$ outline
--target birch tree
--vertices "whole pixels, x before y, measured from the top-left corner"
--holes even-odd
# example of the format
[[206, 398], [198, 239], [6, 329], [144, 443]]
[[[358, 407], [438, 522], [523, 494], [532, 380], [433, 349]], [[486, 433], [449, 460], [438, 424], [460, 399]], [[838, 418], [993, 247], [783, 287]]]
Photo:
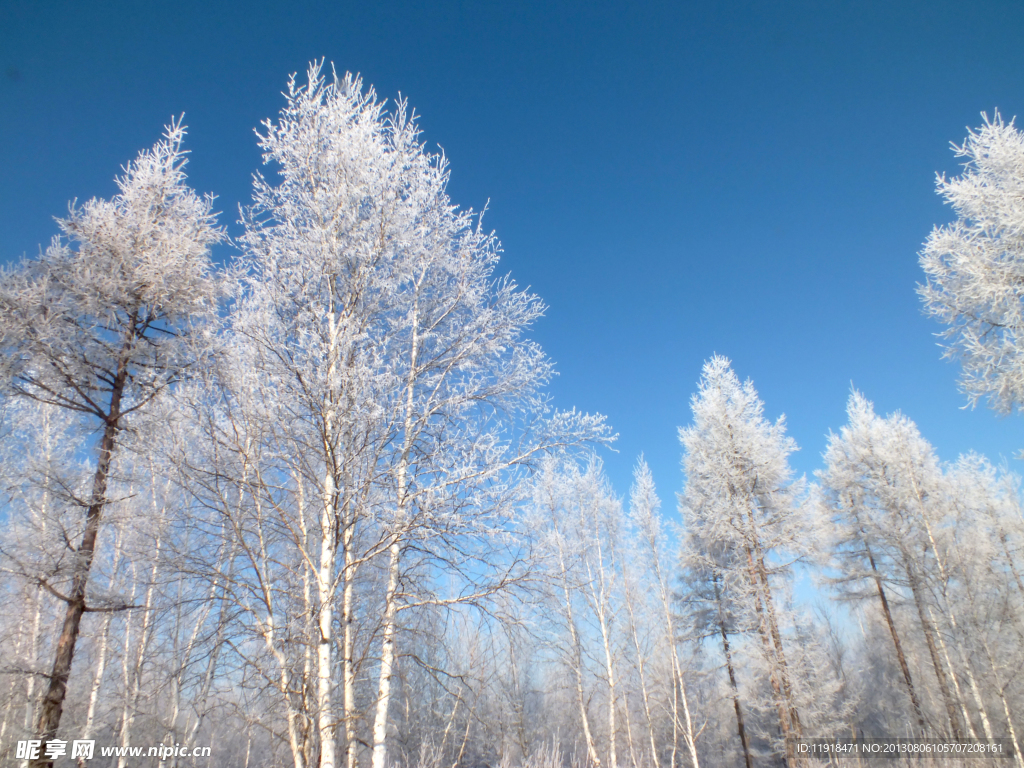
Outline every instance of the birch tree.
[[[1022, 764], [1012, 693], [1024, 658], [1024, 645], [1021, 641], [1024, 615], [1020, 610], [1022, 589], [1017, 562], [1021, 522], [1013, 513], [1018, 496], [1018, 478], [1007, 472], [998, 472], [984, 457], [968, 453], [946, 470], [950, 486], [949, 509], [949, 532], [945, 542], [947, 578], [943, 580], [941, 597], [949, 607], [951, 633], [985, 739], [993, 739], [999, 712], [1003, 716], [1005, 730], [1014, 746], [1017, 763]], [[977, 739], [970, 715], [965, 706], [965, 719]]]
[[[270, 419], [263, 437], [285, 464], [274, 482], [285, 490], [286, 519], [294, 529], [309, 526], [309, 534], [298, 537], [302, 565], [312, 577], [316, 633], [316, 714], [321, 766], [336, 766], [334, 695], [334, 631], [337, 588], [341, 588], [342, 686], [343, 761], [351, 767], [355, 760], [354, 595], [359, 569], [389, 546], [369, 528], [377, 525], [368, 500], [385, 437], [378, 428], [382, 414], [368, 381], [377, 372], [382, 343], [380, 319], [393, 305], [400, 276], [406, 272], [415, 226], [415, 195], [405, 197], [396, 156], [389, 154], [383, 105], [353, 77], [326, 82], [318, 66], [313, 66], [306, 86], [290, 79], [286, 106], [278, 123], [267, 122], [261, 141], [267, 163], [275, 163], [282, 182], [276, 186], [257, 176], [254, 206], [246, 217], [246, 259], [252, 276], [232, 324], [244, 356], [238, 362], [256, 373], [245, 380], [256, 396], [251, 402]], [[298, 486], [288, 483], [300, 479], [319, 510], [306, 521], [296, 503]], [[369, 550], [358, 551], [367, 532]]]
[[[604, 437], [601, 418], [549, 412], [545, 391], [552, 365], [524, 333], [544, 310], [538, 299], [494, 274], [500, 248], [470, 211], [459, 211], [446, 197], [447, 161], [423, 148], [416, 123], [403, 100], [391, 112], [351, 74], [330, 80], [313, 64], [304, 85], [291, 78], [280, 119], [266, 122], [260, 140], [266, 162], [277, 167], [279, 183], [257, 178], [253, 206], [245, 215], [244, 262], [251, 272], [231, 323], [241, 367], [250, 371], [246, 380], [280, 471], [265, 479], [281, 490], [282, 520], [295, 531], [299, 483], [319, 510], [309, 518], [300, 561], [314, 580], [316, 715], [321, 767], [338, 765], [335, 726], [343, 724], [342, 762], [354, 766], [360, 741], [370, 742], [374, 768], [383, 768], [402, 614], [430, 604], [441, 606], [483, 600], [506, 586], [514, 568], [496, 557], [516, 492], [516, 476], [549, 447]], [[360, 581], [384, 573], [382, 602], [363, 617], [375, 623], [377, 681], [373, 712], [359, 712], [356, 687], [357, 599]], [[441, 566], [465, 585], [454, 597], [436, 594], [436, 581], [423, 575]], [[341, 716], [335, 715], [335, 617], [341, 627]], [[361, 720], [369, 726], [368, 738], [356, 737]]]
[[74, 447], [83, 434], [78, 424], [65, 418], [59, 407], [26, 399], [6, 401], [3, 411], [3, 506], [4, 524], [0, 538], [0, 573], [4, 574], [6, 598], [23, 607], [18, 614], [24, 617], [4, 637], [4, 647], [11, 652], [4, 657], [2, 669], [12, 687], [0, 729], [8, 736], [15, 732], [22, 738], [31, 738], [35, 727], [33, 719], [39, 704], [52, 625], [60, 620], [55, 596], [45, 588], [67, 578], [68, 567], [64, 542], [69, 533], [79, 530], [80, 520], [72, 500], [82, 495], [89, 469], [74, 457]]
[[[560, 643], [565, 664], [572, 678], [572, 692], [588, 760], [594, 766], [602, 766], [602, 760], [598, 747], [599, 730], [591, 709], [593, 677], [601, 677], [586, 664], [592, 654], [587, 647], [590, 633], [588, 625], [593, 606], [589, 599], [595, 576], [593, 564], [595, 543], [594, 530], [599, 527], [598, 519], [607, 513], [601, 508], [614, 503], [598, 462], [592, 460], [583, 471], [573, 460], [546, 459], [535, 485], [533, 504], [552, 591], [552, 603], [558, 606]], [[602, 662], [607, 663], [608, 616], [600, 633], [606, 650]], [[608, 723], [614, 726], [614, 702], [609, 690]], [[614, 729], [608, 732], [610, 748], [607, 756], [614, 757]]]
[[[657, 608], [657, 624], [661, 625], [659, 640], [669, 656], [671, 681], [670, 710], [673, 736], [669, 764], [673, 768], [677, 765], [678, 737], [680, 731], [692, 766], [699, 767], [696, 743], [697, 733], [684, 674], [684, 669], [677, 642], [677, 622], [674, 605], [673, 573], [666, 558], [667, 546], [665, 527], [660, 511], [661, 505], [649, 467], [641, 456], [634, 470], [634, 481], [630, 491], [629, 515], [638, 541], [639, 566], [646, 571], [655, 591]], [[639, 670], [645, 714], [651, 722], [651, 708], [642, 666]], [[652, 759], [657, 767], [659, 763], [657, 751], [653, 747], [654, 738], [652, 729]], [[742, 724], [740, 730], [743, 737]]]
[[212, 198], [200, 198], [185, 184], [184, 126], [179, 121], [170, 123], [162, 141], [140, 155], [117, 180], [119, 193], [109, 201], [93, 199], [79, 207], [73, 203], [67, 218], [58, 221], [62, 233], [41, 256], [5, 270], [0, 278], [0, 369], [7, 394], [48, 403], [91, 419], [99, 426], [92, 489], [81, 505], [84, 515], [72, 556], [74, 566], [66, 584], [48, 585], [66, 604], [66, 612], [37, 724], [38, 736], [45, 741], [56, 736], [84, 611], [103, 607], [88, 604], [88, 583], [107, 497], [108, 478], [119, 435], [129, 418], [169, 387], [196, 361], [203, 325], [217, 313], [218, 286], [211, 269], [209, 248], [224, 237], [213, 221]]

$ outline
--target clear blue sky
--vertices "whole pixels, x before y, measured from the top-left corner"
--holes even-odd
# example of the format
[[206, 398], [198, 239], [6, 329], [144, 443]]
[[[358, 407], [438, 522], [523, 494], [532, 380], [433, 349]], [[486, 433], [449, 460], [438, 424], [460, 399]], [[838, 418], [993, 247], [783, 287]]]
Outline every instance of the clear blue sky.
[[645, 451], [668, 509], [681, 485], [676, 427], [690, 422], [689, 402], [704, 360], [716, 351], [732, 358], [740, 377], [752, 377], [772, 418], [784, 412], [801, 450], [793, 463], [808, 475], [818, 466], [828, 430], [840, 428], [851, 381], [886, 412], [902, 408], [948, 460], [971, 448], [997, 459], [1024, 447], [1024, 420], [961, 409], [956, 366], [939, 360], [935, 324], [919, 314], [917, 250], [933, 225], [951, 218], [934, 192], [934, 172], [958, 172], [948, 142], [961, 140], [984, 110], [1024, 116], [1024, 5], [1018, 2], [675, 2], [167, 3], [0, 0], [0, 262], [35, 252], [50, 239], [69, 199], [112, 195], [118, 167], [155, 141], [170, 116], [186, 112], [192, 186], [216, 194], [232, 233], [259, 159], [252, 128], [278, 112], [287, 75], [319, 57], [361, 74], [386, 98], [405, 93], [420, 114], [427, 144], [443, 146], [451, 161], [453, 201], [478, 209], [491, 199], [487, 220], [504, 243], [503, 269], [543, 297], [551, 309], [533, 333], [558, 365], [557, 404], [605, 413], [621, 438], [606, 463], [619, 492], [626, 494], [635, 456]]

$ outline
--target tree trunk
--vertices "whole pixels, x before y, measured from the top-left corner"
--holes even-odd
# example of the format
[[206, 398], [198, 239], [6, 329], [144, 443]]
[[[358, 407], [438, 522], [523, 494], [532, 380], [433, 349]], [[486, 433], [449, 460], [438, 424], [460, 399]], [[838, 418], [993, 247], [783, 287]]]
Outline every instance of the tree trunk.
[[299, 731], [298, 717], [291, 692], [291, 681], [289, 673], [287, 660], [276, 644], [275, 631], [275, 624], [273, 614], [268, 614], [263, 631], [264, 640], [279, 667], [279, 679], [278, 686], [285, 699], [286, 707], [286, 720], [289, 746], [292, 754], [294, 768], [306, 768], [307, 764]]
[[[127, 686], [119, 745], [125, 749], [129, 746], [132, 727], [137, 713], [142, 688], [144, 667], [152, 632], [153, 606], [153, 596], [159, 564], [161, 541], [159, 537], [156, 543], [155, 561], [151, 572], [143, 609], [143, 621], [140, 634], [134, 669], [130, 677], [130, 685]], [[127, 756], [121, 755], [117, 763], [118, 768], [124, 768], [127, 764]], [[128, 647], [126, 643], [125, 652], [125, 664], [127, 664]], [[129, 681], [129, 677], [126, 673], [126, 685]], [[132, 617], [129, 612], [129, 622]]]
[[978, 736], [971, 719], [959, 682], [958, 678], [940, 628], [938, 628], [933, 611], [928, 607], [927, 611], [931, 625], [935, 628], [935, 635], [953, 686], [955, 697], [960, 709], [961, 715], [972, 739], [978, 740]]
[[25, 683], [24, 728], [26, 733], [31, 732], [33, 711], [35, 704], [36, 671], [38, 662], [41, 618], [42, 608], [42, 587], [36, 586], [34, 590], [34, 609], [28, 648], [27, 659], [29, 663], [29, 674]]
[[[99, 657], [97, 661], [91, 690], [85, 723], [81, 732], [81, 739], [89, 739], [93, 730], [96, 709], [103, 677], [105, 670], [112, 614], [107, 612], [103, 620], [103, 627], [100, 633], [100, 642]], [[85, 768], [85, 759], [79, 756], [78, 761], [80, 768]]]
[[988, 641], [983, 636], [982, 644], [996, 683], [996, 687], [1005, 716], [1015, 755], [1015, 762], [1018, 768], [1024, 768], [1024, 755], [1022, 755], [1013, 721], [1011, 710], [1005, 696], [1005, 685], [999, 685], [999, 680], [998, 669]]
[[733, 700], [738, 732], [741, 743], [746, 768], [753, 768], [752, 759], [746, 734], [743, 715], [739, 699], [738, 685], [735, 674], [722, 606], [722, 597], [719, 582], [720, 576], [716, 573], [713, 577], [716, 601], [719, 613], [719, 624], [730, 685], [733, 693]]
[[865, 546], [869, 562], [872, 568], [873, 576], [885, 619], [895, 646], [899, 665], [910, 696], [919, 727], [919, 736], [923, 737], [927, 730], [921, 705], [916, 693], [909, 668], [890, 609], [883, 587], [873, 554], [865, 541]]
[[[75, 650], [86, 605], [86, 590], [94, 558], [103, 510], [106, 504], [107, 485], [120, 425], [120, 406], [128, 376], [128, 358], [134, 338], [133, 334], [124, 343], [111, 390], [110, 406], [104, 422], [104, 428], [100, 443], [90, 502], [86, 512], [83, 536], [74, 556], [74, 568], [64, 621], [56, 645], [53, 664], [46, 693], [41, 704], [37, 724], [38, 738], [45, 743], [56, 738], [67, 690]], [[52, 768], [53, 761], [45, 758], [30, 761], [30, 768]], [[132, 316], [132, 328], [136, 320]]]
[[683, 673], [676, 643], [674, 624], [672, 613], [672, 600], [668, 581], [660, 567], [659, 543], [652, 529], [647, 538], [650, 550], [665, 619], [665, 629], [671, 665], [673, 694], [672, 706], [673, 724], [673, 738], [670, 768], [676, 768], [677, 754], [677, 735], [679, 727], [678, 709], [680, 701], [683, 709], [683, 720], [684, 740], [687, 746], [693, 768], [699, 768], [693, 725]]
[[[598, 577], [596, 581], [590, 573], [590, 591], [600, 630], [605, 661], [605, 671], [607, 676], [609, 697], [607, 719], [608, 717], [609, 763], [610, 768], [618, 768], [616, 740], [617, 733], [616, 710], [617, 701], [615, 672], [607, 608], [608, 594], [602, 548], [598, 539], [597, 548], [597, 557]], [[600, 538], [600, 530], [594, 534]], [[590, 565], [588, 561], [588, 573], [590, 570]], [[599, 583], [595, 588], [595, 581]]]
[[389, 578], [385, 598], [385, 608], [377, 703], [373, 729], [373, 741], [372, 768], [385, 768], [388, 715], [395, 658], [395, 637], [397, 625], [397, 606], [400, 559], [400, 542], [399, 535], [395, 533], [390, 549], [389, 564]]
[[782, 686], [789, 712], [792, 735], [796, 738], [802, 738], [802, 726], [794, 698], [780, 632], [774, 606], [774, 602], [768, 578], [760, 539], [756, 527], [752, 509], [748, 509], [748, 517], [751, 528], [751, 541], [756, 557], [756, 574], [761, 586], [769, 629]]
[[353, 550], [354, 521], [351, 517], [347, 520], [342, 535], [344, 566], [343, 575], [344, 579], [342, 605], [343, 655], [343, 713], [345, 736], [345, 768], [357, 768], [357, 744], [355, 730], [356, 707], [355, 696], [355, 644], [354, 597], [356, 566]]
[[339, 396], [336, 380], [339, 375], [338, 327], [332, 292], [329, 320], [328, 379], [330, 389], [325, 407], [323, 426], [323, 454], [325, 466], [320, 530], [321, 534], [319, 568], [317, 574], [318, 609], [317, 684], [317, 726], [320, 743], [320, 768], [336, 768], [336, 740], [332, 701], [333, 685], [333, 609], [335, 597], [335, 579], [338, 539], [338, 497], [335, 434], [336, 427], [335, 420]]
[[775, 698], [781, 733], [786, 745], [786, 768], [795, 768], [796, 758], [792, 735], [790, 708], [780, 679], [778, 666], [762, 601], [759, 579], [757, 574], [752, 550], [748, 541], [746, 548], [748, 563], [748, 575], [754, 595], [755, 611], [758, 618], [758, 632], [764, 649], [765, 659], [769, 667], [769, 677]]
[[564, 558], [562, 539], [560, 535], [556, 530], [558, 544], [559, 564], [564, 599], [566, 624], [569, 630], [573, 656], [572, 663], [575, 681], [575, 691], [583, 728], [588, 758], [593, 767], [600, 768], [601, 764], [594, 740], [585, 698], [583, 675], [582, 646], [576, 626], [572, 604], [572, 598], [568, 580], [568, 573]]
[[[628, 566], [623, 565], [624, 583], [626, 590], [626, 603], [630, 624], [631, 637], [636, 652], [641, 695], [647, 727], [651, 753], [651, 762], [654, 768], [660, 768], [656, 743], [656, 738], [647, 680], [645, 655], [641, 646], [632, 598], [634, 594], [628, 577], [629, 571]], [[632, 736], [630, 736], [630, 745], [632, 754]], [[628, 718], [628, 705], [626, 710]], [[635, 757], [632, 762], [636, 762]]]
[[920, 593], [920, 585], [912, 568], [908, 564], [907, 570], [909, 584], [921, 624], [923, 633], [937, 679], [951, 729], [952, 736], [958, 740], [963, 740], [963, 734], [960, 728], [954, 702], [950, 693], [944, 670], [935, 643], [932, 627], [925, 613], [925, 608]]
[[[201, 687], [192, 705], [196, 713], [195, 721], [186, 730], [187, 743], [194, 744], [207, 710], [207, 705], [221, 649], [224, 644], [228, 620], [228, 609], [229, 605], [227, 597], [228, 587], [233, 575], [235, 554], [238, 546], [237, 540], [233, 540], [231, 549], [227, 556], [227, 574], [220, 586], [219, 608], [217, 622], [217, 629], [207, 662]], [[215, 578], [213, 587], [216, 587], [219, 579]]]
[[321, 748], [320, 768], [336, 768], [336, 758], [333, 710], [332, 705], [332, 654], [334, 583], [337, 537], [337, 530], [335, 509], [336, 497], [333, 472], [329, 469], [326, 474], [321, 523], [321, 548], [319, 570], [317, 574], [318, 617], [317, 692], [318, 728]]
[[[946, 586], [949, 582], [946, 570], [939, 553], [937, 545], [929, 523], [925, 517], [924, 522], [933, 555], [939, 568], [942, 584], [942, 595], [953, 636], [963, 660], [963, 664], [982, 723], [987, 739], [993, 739], [991, 727], [989, 720], [972, 667], [969, 653], [965, 651], [961, 639], [961, 634], [953, 607], [946, 598]], [[978, 737], [959, 686], [953, 666], [941, 634], [936, 633], [948, 665], [958, 699], [960, 703], [965, 721], [973, 739]], [[956, 553], [962, 564], [962, 556], [958, 547]], [[967, 585], [969, 598], [971, 593], [969, 581]]]
[[414, 393], [418, 372], [417, 363], [419, 347], [419, 289], [424, 275], [421, 274], [417, 284], [410, 321], [411, 335], [409, 350], [409, 368], [405, 384], [405, 395], [402, 450], [396, 470], [396, 505], [394, 525], [389, 551], [388, 585], [386, 590], [377, 703], [372, 734], [373, 748], [371, 762], [372, 768], [385, 768], [388, 718], [392, 679], [394, 671], [398, 605], [398, 589], [401, 565], [401, 554], [403, 530], [407, 523], [406, 517], [409, 500], [409, 458], [413, 445]]
[[[103, 509], [106, 503], [107, 482], [112, 460], [118, 428], [118, 417], [111, 415], [106, 423], [100, 445], [99, 458], [94, 478], [91, 501], [86, 514], [86, 524], [81, 542], [75, 553], [74, 572], [63, 625], [56, 645], [53, 664], [48, 686], [41, 705], [37, 725], [38, 738], [45, 743], [56, 738], [67, 690], [68, 682], [83, 615], [86, 609], [86, 589], [93, 561]], [[30, 762], [30, 768], [52, 768], [53, 760], [42, 758]], [[113, 413], [117, 413], [123, 384], [114, 391], [117, 405], [112, 408]]]
[[[272, 575], [269, 571], [270, 558], [261, 524], [258, 529], [260, 548], [251, 559], [251, 566], [261, 572], [258, 581], [263, 606], [267, 615], [262, 619], [254, 610], [253, 615], [258, 632], [262, 637], [269, 653], [277, 664], [278, 670], [276, 687], [285, 701], [288, 744], [291, 752], [294, 768], [307, 768], [309, 761], [306, 756], [306, 748], [309, 740], [301, 734], [298, 719], [300, 713], [296, 708], [292, 691], [292, 683], [289, 660], [278, 645], [275, 611], [272, 587]], [[263, 517], [259, 494], [254, 495], [257, 519], [262, 521]], [[273, 675], [268, 671], [265, 678], [272, 681]]]

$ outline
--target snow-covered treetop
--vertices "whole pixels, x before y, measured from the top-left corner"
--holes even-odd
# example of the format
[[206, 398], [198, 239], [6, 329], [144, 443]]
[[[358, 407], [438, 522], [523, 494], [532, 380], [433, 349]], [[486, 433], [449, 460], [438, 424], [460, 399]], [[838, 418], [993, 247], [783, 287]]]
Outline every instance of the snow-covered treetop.
[[740, 382], [727, 358], [716, 355], [704, 365], [698, 391], [692, 398], [693, 425], [678, 430], [684, 451], [683, 467], [687, 482], [680, 501], [690, 536], [700, 536], [709, 547], [723, 546], [728, 550], [731, 542], [754, 534], [750, 527], [755, 525], [767, 551], [777, 547], [792, 550], [802, 550], [807, 532], [798, 513], [802, 481], [795, 481], [787, 457], [798, 448], [795, 441], [786, 435], [784, 416], [773, 423], [764, 418], [763, 405], [751, 381]]
[[661, 517], [660, 513], [661, 501], [657, 494], [653, 476], [642, 453], [634, 466], [633, 481], [630, 490], [629, 512], [631, 521], [651, 542], [658, 543], [661, 536]]
[[941, 465], [933, 447], [923, 438], [915, 423], [899, 411], [884, 418], [876, 414], [872, 403], [861, 393], [854, 389], [848, 401], [848, 423], [837, 434], [831, 433], [825, 455], [825, 468], [817, 473], [833, 504], [841, 513], [837, 522], [859, 529], [859, 535], [878, 541], [889, 540], [896, 546], [910, 547], [926, 521], [934, 521], [942, 516], [948, 492]]
[[124, 174], [116, 180], [120, 192], [110, 200], [92, 199], [81, 206], [71, 203], [68, 218], [57, 220], [62, 233], [43, 254], [0, 272], [0, 371], [4, 382], [18, 393], [105, 418], [104, 394], [114, 389], [119, 369], [123, 366], [126, 401], [121, 412], [135, 408], [167, 386], [195, 356], [191, 345], [197, 328], [216, 314], [220, 287], [210, 261], [210, 247], [226, 235], [216, 226], [211, 197], [200, 198], [186, 185], [184, 140], [185, 128], [179, 119], [167, 126], [163, 139], [124, 168]]
[[[253, 206], [245, 211], [244, 258], [249, 277], [231, 324], [249, 360], [259, 360], [260, 378], [283, 403], [303, 402], [316, 430], [321, 419], [374, 433], [385, 443], [403, 446], [399, 460], [441, 464], [444, 456], [488, 455], [488, 463], [507, 450], [516, 422], [533, 424], [535, 445], [584, 441], [604, 434], [602, 419], [574, 414], [548, 414], [547, 386], [553, 366], [541, 349], [524, 335], [544, 310], [543, 302], [508, 279], [494, 276], [501, 247], [472, 211], [458, 209], [447, 196], [448, 167], [444, 156], [426, 151], [413, 115], [401, 98], [391, 111], [354, 75], [324, 77], [322, 63], [311, 65], [304, 84], [292, 77], [285, 94], [286, 104], [276, 121], [266, 121], [260, 139], [265, 162], [277, 170], [275, 183], [256, 175]], [[395, 430], [403, 432], [402, 440], [391, 443]]]
[[776, 493], [787, 487], [792, 477], [787, 457], [797, 449], [796, 442], [785, 434], [785, 420], [783, 416], [772, 424], [763, 415], [764, 407], [751, 381], [740, 382], [727, 358], [716, 355], [704, 365], [698, 391], [691, 399], [693, 426], [679, 429], [679, 437], [685, 451], [683, 462], [688, 488], [703, 489], [712, 494], [721, 492], [751, 496]]

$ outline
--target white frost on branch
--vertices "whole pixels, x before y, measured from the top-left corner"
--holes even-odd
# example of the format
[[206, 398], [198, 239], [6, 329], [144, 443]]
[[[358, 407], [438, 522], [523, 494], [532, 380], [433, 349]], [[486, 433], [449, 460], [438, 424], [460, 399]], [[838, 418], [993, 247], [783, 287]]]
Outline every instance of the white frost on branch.
[[943, 174], [937, 178], [938, 192], [957, 214], [956, 222], [932, 230], [919, 257], [928, 282], [918, 288], [926, 313], [949, 326], [941, 335], [949, 341], [944, 356], [962, 361], [961, 385], [972, 406], [984, 398], [999, 413], [1008, 413], [1024, 404], [1024, 209], [1024, 135], [997, 113], [976, 131], [971, 131], [962, 145], [952, 145], [957, 156], [966, 158], [964, 174], [948, 180]]

